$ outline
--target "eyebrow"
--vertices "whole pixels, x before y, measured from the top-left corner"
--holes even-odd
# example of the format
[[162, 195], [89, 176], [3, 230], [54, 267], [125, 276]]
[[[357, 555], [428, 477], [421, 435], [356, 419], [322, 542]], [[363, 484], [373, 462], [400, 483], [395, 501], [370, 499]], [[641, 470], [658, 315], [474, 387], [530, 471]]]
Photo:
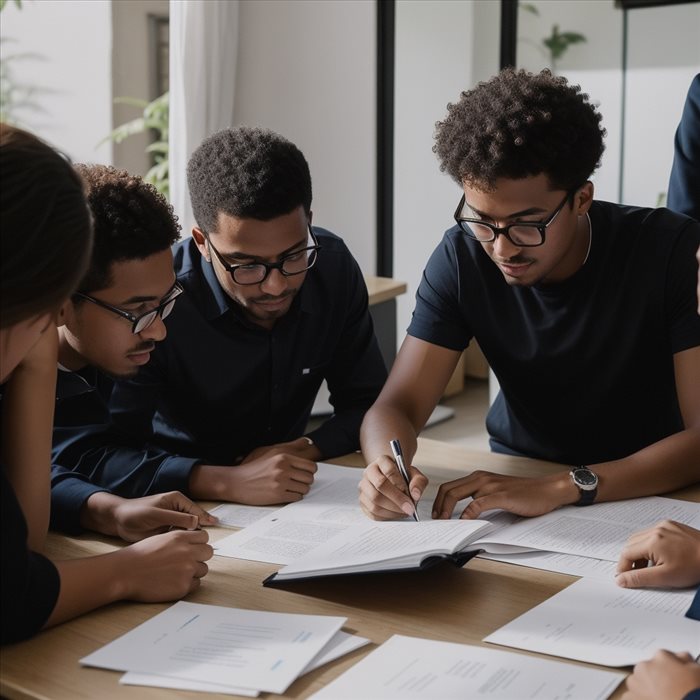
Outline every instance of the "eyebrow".
[[[242, 252], [227, 253], [219, 251], [222, 257], [233, 260], [250, 260], [256, 262], [265, 262], [264, 257], [247, 254]], [[279, 259], [292, 252], [303, 245], [308, 239], [308, 233], [307, 236], [277, 255], [278, 260]]]
[[[533, 215], [533, 214], [548, 213], [548, 210], [537, 207], [532, 207], [527, 209], [515, 212], [507, 215], [502, 218], [509, 219], [514, 219], [518, 217]], [[467, 202], [465, 198], [465, 204], [469, 209], [480, 217], [493, 220], [494, 217], [484, 212], [480, 211]]]
[[128, 299], [115, 306], [124, 306], [151, 301], [161, 301], [167, 298], [171, 294], [175, 287], [177, 283], [175, 280], [167, 292], [160, 298], [156, 296], [152, 295], [148, 296], [135, 296]]

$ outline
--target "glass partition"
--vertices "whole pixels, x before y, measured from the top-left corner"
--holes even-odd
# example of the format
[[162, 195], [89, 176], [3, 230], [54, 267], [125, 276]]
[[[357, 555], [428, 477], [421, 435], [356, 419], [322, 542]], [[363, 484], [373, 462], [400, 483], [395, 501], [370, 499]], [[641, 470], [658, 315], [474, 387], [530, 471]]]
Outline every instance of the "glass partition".
[[645, 206], [658, 206], [664, 204], [673, 152], [673, 136], [680, 117], [687, 90], [694, 75], [700, 71], [700, 2], [658, 5], [618, 2], [611, 0], [533, 0], [518, 2], [518, 26], [516, 48], [517, 65], [534, 71], [547, 67], [581, 85], [599, 107], [608, 133], [603, 163], [594, 178], [597, 198]]

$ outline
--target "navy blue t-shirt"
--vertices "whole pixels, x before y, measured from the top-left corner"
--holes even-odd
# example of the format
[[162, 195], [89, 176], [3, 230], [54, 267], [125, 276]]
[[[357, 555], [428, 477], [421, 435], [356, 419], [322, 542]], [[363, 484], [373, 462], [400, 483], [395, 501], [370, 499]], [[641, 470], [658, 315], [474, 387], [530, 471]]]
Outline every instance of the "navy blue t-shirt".
[[700, 223], [670, 211], [629, 207], [598, 201], [591, 206], [592, 242], [589, 258], [583, 267], [563, 283], [523, 287], [509, 286], [479, 243], [464, 236], [457, 226], [447, 231], [428, 263], [416, 296], [416, 306], [408, 333], [418, 339], [460, 351], [475, 337], [502, 388], [486, 419], [493, 450], [572, 464], [592, 464], [621, 458], [683, 429], [674, 378], [673, 354], [700, 345], [700, 320], [696, 308], [697, 263], [694, 255], [700, 243]]

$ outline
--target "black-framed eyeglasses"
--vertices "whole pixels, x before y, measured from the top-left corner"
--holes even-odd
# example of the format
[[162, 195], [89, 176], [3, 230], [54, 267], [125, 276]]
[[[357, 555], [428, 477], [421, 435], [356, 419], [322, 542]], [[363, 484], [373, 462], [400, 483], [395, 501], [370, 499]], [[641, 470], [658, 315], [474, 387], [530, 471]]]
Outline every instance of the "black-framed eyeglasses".
[[171, 312], [173, 308], [177, 297], [185, 291], [179, 283], [176, 283], [170, 291], [158, 306], [139, 316], [133, 314], [81, 292], [75, 292], [74, 296], [84, 299], [110, 311], [127, 320], [132, 323], [132, 334], [138, 334], [145, 330], [153, 324], [158, 317], [165, 319]]
[[318, 256], [318, 251], [323, 247], [319, 245], [310, 225], [307, 225], [308, 231], [314, 245], [303, 248], [283, 256], [276, 263], [258, 262], [254, 263], [230, 264], [213, 245], [208, 234], [204, 232], [208, 244], [222, 265], [231, 276], [235, 283], [241, 285], [261, 284], [268, 276], [273, 269], [277, 269], [285, 276], [293, 276], [304, 272], [314, 266]]
[[480, 242], [491, 242], [499, 235], [503, 235], [514, 245], [520, 247], [533, 247], [542, 245], [545, 241], [546, 230], [555, 220], [574, 190], [567, 193], [555, 210], [542, 222], [514, 222], [503, 227], [499, 227], [479, 219], [460, 216], [465, 205], [465, 195], [463, 194], [454, 215], [455, 220], [461, 229], [467, 236]]

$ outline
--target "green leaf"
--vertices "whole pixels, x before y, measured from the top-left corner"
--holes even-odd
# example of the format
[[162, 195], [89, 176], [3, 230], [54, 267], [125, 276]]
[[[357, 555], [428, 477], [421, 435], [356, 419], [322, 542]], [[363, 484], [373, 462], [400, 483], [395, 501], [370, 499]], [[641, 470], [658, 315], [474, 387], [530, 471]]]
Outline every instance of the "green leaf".
[[158, 153], [167, 154], [169, 151], [169, 143], [166, 141], [158, 141], [149, 145], [145, 150], [149, 153]]
[[518, 6], [519, 8], [531, 13], [539, 17], [539, 12], [536, 6], [532, 3], [528, 3], [520, 2]]
[[133, 106], [141, 109], [145, 109], [149, 103], [147, 100], [138, 98], [130, 97], [117, 97], [112, 101], [116, 104], [124, 104]]
[[111, 140], [118, 144], [130, 136], [144, 131], [144, 121], [142, 117], [139, 117], [117, 127], [107, 136], [100, 141], [97, 145], [99, 146], [107, 141]]
[[561, 35], [564, 40], [570, 44], [579, 43], [583, 43], [587, 41], [586, 37], [580, 33], [572, 32], [565, 32], [561, 34]]

